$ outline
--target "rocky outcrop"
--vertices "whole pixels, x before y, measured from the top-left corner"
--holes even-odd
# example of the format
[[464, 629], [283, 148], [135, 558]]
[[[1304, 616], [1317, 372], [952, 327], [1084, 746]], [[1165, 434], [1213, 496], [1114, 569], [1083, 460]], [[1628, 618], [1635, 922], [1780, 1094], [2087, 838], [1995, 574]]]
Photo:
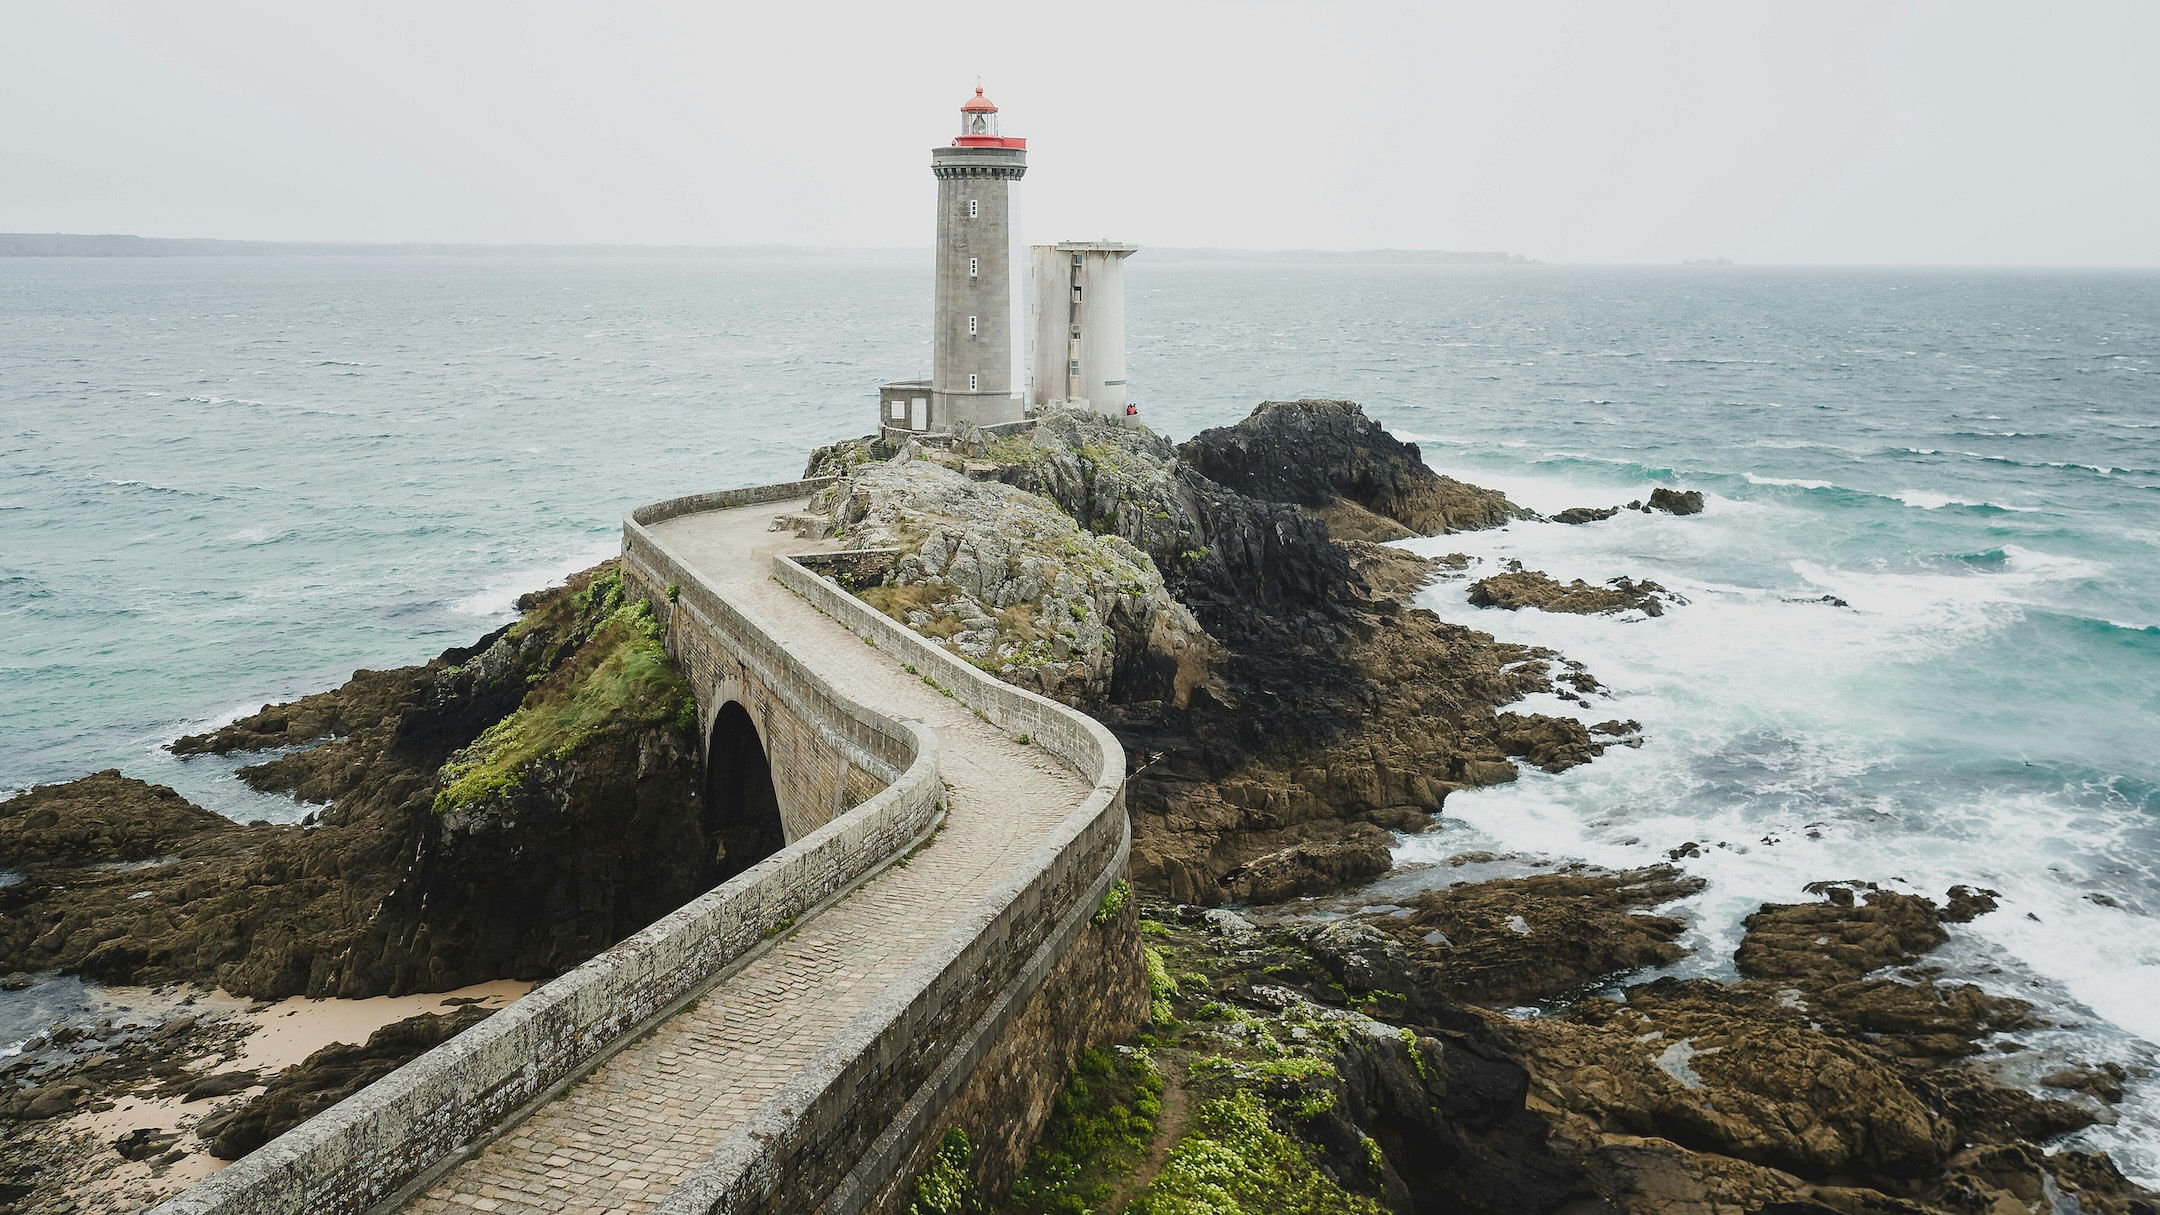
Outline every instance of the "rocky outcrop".
[[1608, 614], [1638, 610], [1651, 617], [1662, 616], [1666, 604], [1686, 602], [1654, 581], [1615, 577], [1602, 586], [1592, 586], [1578, 578], [1565, 585], [1538, 570], [1515, 570], [1480, 579], [1469, 586], [1468, 599], [1475, 606], [1517, 610], [1527, 607], [1543, 611], [1579, 614]]
[[1652, 491], [1647, 504], [1649, 509], [1682, 516], [1702, 513], [1705, 508], [1705, 495], [1699, 490], [1680, 491], [1660, 486]]
[[[1270, 1178], [1276, 1193], [1249, 1195], [1231, 1179], [1213, 1209], [1264, 1210], [1695, 1213], [1725, 1210], [1853, 1215], [2002, 1215], [2048, 1209], [2150, 1215], [2159, 1197], [2127, 1181], [2104, 1156], [2039, 1146], [2099, 1116], [2084, 1104], [2044, 1100], [1998, 1082], [1961, 1055], [1936, 1055], [1921, 1042], [1936, 1033], [1853, 1020], [1836, 989], [1867, 977], [1867, 961], [1919, 962], [1948, 910], [1915, 896], [1763, 908], [1748, 932], [1776, 938], [1787, 976], [1727, 983], [1664, 978], [1627, 987], [1621, 999], [1582, 994], [1613, 968], [1671, 962], [1678, 919], [1640, 914], [1696, 889], [1671, 868], [1612, 874], [1589, 870], [1456, 885], [1365, 916], [1263, 927], [1228, 913], [1158, 906], [1147, 908], [1157, 1011], [1148, 1044], [1117, 1066], [1142, 1075], [1123, 1113], [1100, 1108], [1125, 1091], [1093, 1074], [1077, 1076], [1028, 1175], [1035, 1190], [1003, 1211], [1047, 1209], [1063, 1179], [1145, 1199], [1141, 1209], [1173, 1209], [1186, 1192], [1179, 1160], [1196, 1155]], [[1969, 1044], [2028, 1011], [2008, 1001], [1951, 1031]], [[1896, 984], [1954, 1003], [1954, 987], [1912, 968]], [[1545, 1003], [1544, 1016], [1500, 1015], [1481, 1004]], [[1818, 965], [1802, 962], [1819, 935]], [[1445, 947], [1425, 939], [1451, 927]]]
[[1111, 699], [1166, 699], [1182, 705], [1210, 679], [1219, 648], [1184, 606], [1171, 597], [1152, 561], [1119, 534], [1090, 532], [1039, 495], [996, 482], [983, 483], [911, 451], [890, 462], [863, 464], [813, 503], [852, 544], [897, 550], [881, 584], [858, 589], [868, 602], [1007, 681], [1076, 705], [1097, 706]]
[[1551, 516], [1551, 521], [1571, 525], [1578, 525], [1610, 519], [1619, 513], [1620, 507], [1600, 508], [1572, 507]]
[[1422, 988], [1447, 1000], [1500, 1007], [1535, 1003], [1580, 993], [1619, 974], [1672, 963], [1687, 952], [1676, 943], [1686, 925], [1677, 917], [1645, 913], [1702, 890], [1703, 883], [1666, 866], [1612, 874], [1588, 871], [1458, 884], [1414, 896], [1407, 915], [1370, 918], [1365, 922], [1394, 939], [1415, 962]]
[[1564, 510], [1550, 517], [1550, 522], [1577, 525], [1606, 520], [1614, 517], [1623, 509], [1646, 513], [1661, 512], [1677, 515], [1691, 515], [1703, 513], [1707, 500], [1702, 491], [1690, 490], [1683, 491], [1660, 487], [1653, 489], [1647, 502], [1638, 499], [1621, 506], [1603, 508], [1575, 507]]
[[[1622, 736], [1594, 735], [1570, 719], [1494, 711], [1532, 692], [1550, 690], [1564, 659], [1447, 624], [1400, 601], [1436, 568], [1408, 554], [1362, 542], [1337, 543], [1311, 506], [1348, 502], [1376, 517], [1455, 527], [1504, 522], [1518, 513], [1500, 497], [1437, 477], [1405, 446], [1345, 402], [1263, 406], [1243, 422], [1175, 447], [1143, 428], [1088, 413], [1050, 412], [1021, 435], [964, 437], [950, 452], [926, 451], [883, 460], [871, 442], [838, 445], [814, 455], [809, 472], [843, 475], [825, 503], [852, 543], [914, 545], [928, 532], [900, 524], [906, 516], [1027, 518], [1048, 502], [1097, 539], [1117, 538], [1160, 574], [1160, 584], [1212, 640], [1206, 680], [1168, 678], [1170, 646], [1151, 649], [1139, 679], [1117, 661], [1106, 701], [1088, 706], [1117, 732], [1136, 764], [1127, 791], [1135, 825], [1134, 880], [1189, 902], [1275, 900], [1377, 875], [1389, 866], [1393, 831], [1425, 828], [1450, 790], [1515, 779], [1514, 757], [1554, 770], [1585, 761]], [[990, 606], [949, 621], [897, 584], [860, 592], [929, 633], [967, 631], [989, 641]], [[1091, 562], [1079, 545], [1049, 565]], [[867, 528], [854, 521], [882, 513], [895, 521]], [[1298, 453], [1295, 475], [1277, 467], [1288, 452]], [[1133, 652], [1113, 629], [1118, 653]]]
[[1384, 540], [1494, 527], [1527, 515], [1502, 495], [1438, 475], [1425, 464], [1416, 445], [1399, 441], [1352, 402], [1331, 400], [1265, 402], [1238, 425], [1205, 430], [1179, 447], [1181, 458], [1199, 474], [1258, 499], [1328, 509], [1345, 502], [1370, 515], [1391, 521], [1401, 530], [1392, 535], [1375, 534], [1368, 524], [1347, 538]]
[[229, 819], [191, 804], [168, 786], [151, 786], [108, 769], [61, 785], [41, 786], [0, 804], [0, 871], [146, 862], [161, 858], [224, 852], [241, 829]]
[[[295, 994], [356, 997], [444, 989], [495, 978], [537, 979], [557, 974], [691, 898], [714, 880], [695, 805], [698, 756], [686, 689], [668, 667], [648, 612], [627, 602], [611, 564], [525, 603], [526, 617], [472, 649], [453, 650], [422, 666], [358, 674], [343, 688], [254, 714], [219, 731], [175, 744], [180, 752], [306, 747], [241, 771], [250, 784], [327, 804], [304, 826], [234, 826], [164, 790], [102, 774], [0, 803], [0, 818], [25, 824], [15, 862], [26, 878], [0, 890], [0, 971], [64, 970], [111, 982], [193, 981], [264, 999]], [[95, 849], [108, 846], [141, 860], [125, 869], [107, 865]]]

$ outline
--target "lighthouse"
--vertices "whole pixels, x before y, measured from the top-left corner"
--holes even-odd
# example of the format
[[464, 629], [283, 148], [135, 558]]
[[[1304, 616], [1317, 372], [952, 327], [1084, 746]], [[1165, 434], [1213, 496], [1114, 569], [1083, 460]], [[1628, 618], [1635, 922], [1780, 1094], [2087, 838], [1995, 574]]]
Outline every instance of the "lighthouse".
[[979, 87], [960, 109], [960, 130], [949, 146], [932, 150], [931, 169], [937, 183], [936, 253], [931, 428], [943, 431], [963, 420], [980, 426], [1021, 420], [1021, 408], [1013, 384], [1011, 187], [1026, 172], [1026, 141], [1000, 132], [998, 110]]

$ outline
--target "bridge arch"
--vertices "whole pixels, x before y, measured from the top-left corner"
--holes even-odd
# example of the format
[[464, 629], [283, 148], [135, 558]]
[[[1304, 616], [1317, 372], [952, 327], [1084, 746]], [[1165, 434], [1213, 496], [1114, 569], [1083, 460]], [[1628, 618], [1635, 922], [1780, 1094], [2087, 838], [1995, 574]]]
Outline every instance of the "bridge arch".
[[787, 838], [768, 754], [754, 720], [740, 700], [731, 699], [719, 706], [708, 729], [702, 785], [702, 825], [706, 839], [712, 842], [720, 880], [729, 879], [786, 846]]

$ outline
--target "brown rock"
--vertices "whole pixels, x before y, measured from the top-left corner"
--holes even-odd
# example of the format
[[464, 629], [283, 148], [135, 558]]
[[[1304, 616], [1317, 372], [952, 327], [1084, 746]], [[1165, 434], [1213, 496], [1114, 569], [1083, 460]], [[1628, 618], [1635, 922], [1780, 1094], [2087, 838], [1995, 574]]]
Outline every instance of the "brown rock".
[[152, 786], [108, 769], [64, 784], [40, 786], [0, 803], [0, 869], [21, 870], [111, 862], [131, 862], [196, 852], [240, 831], [234, 822], [190, 803], [168, 786]]
[[1562, 511], [1552, 517], [1552, 521], [1570, 525], [1580, 525], [1612, 518], [1619, 513], [1620, 507], [1600, 508], [1574, 507]]
[[1674, 942], [1686, 925], [1675, 917], [1639, 914], [1699, 891], [1704, 884], [1666, 865], [1617, 873], [1590, 870], [1455, 885], [1415, 896], [1410, 917], [1375, 916], [1365, 922], [1399, 941], [1418, 963], [1425, 987], [1445, 998], [1495, 1006], [1534, 1003], [1574, 994], [1623, 972], [1675, 962], [1686, 952]]
[[1515, 610], [1527, 607], [1545, 611], [1578, 614], [1608, 614], [1637, 609], [1652, 617], [1663, 615], [1666, 603], [1685, 602], [1653, 581], [1637, 581], [1624, 577], [1613, 578], [1603, 586], [1593, 586], [1578, 579], [1563, 585], [1540, 571], [1520, 570], [1487, 577], [1471, 584], [1467, 597], [1473, 605]]
[[1912, 961], [1947, 940], [1936, 905], [1927, 898], [1860, 886], [1865, 903], [1853, 906], [1854, 885], [1818, 883], [1814, 888], [1825, 894], [1826, 902], [1814, 904], [1767, 904], [1745, 920], [1746, 935], [1735, 957], [1742, 975], [1760, 978], [1804, 978], [1817, 985], [1852, 981], [1883, 967]]

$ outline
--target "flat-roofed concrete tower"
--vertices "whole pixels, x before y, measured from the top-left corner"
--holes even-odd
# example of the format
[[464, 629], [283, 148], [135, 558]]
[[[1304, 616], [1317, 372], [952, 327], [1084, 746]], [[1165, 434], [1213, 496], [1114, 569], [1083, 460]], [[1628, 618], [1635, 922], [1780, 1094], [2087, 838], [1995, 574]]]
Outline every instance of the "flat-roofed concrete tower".
[[1022, 404], [1013, 386], [1011, 185], [1026, 173], [1026, 140], [1000, 134], [997, 108], [978, 89], [961, 108], [961, 131], [949, 146], [932, 150], [932, 170], [938, 185], [934, 337], [929, 429], [947, 432], [959, 420], [984, 425], [1022, 420]]

